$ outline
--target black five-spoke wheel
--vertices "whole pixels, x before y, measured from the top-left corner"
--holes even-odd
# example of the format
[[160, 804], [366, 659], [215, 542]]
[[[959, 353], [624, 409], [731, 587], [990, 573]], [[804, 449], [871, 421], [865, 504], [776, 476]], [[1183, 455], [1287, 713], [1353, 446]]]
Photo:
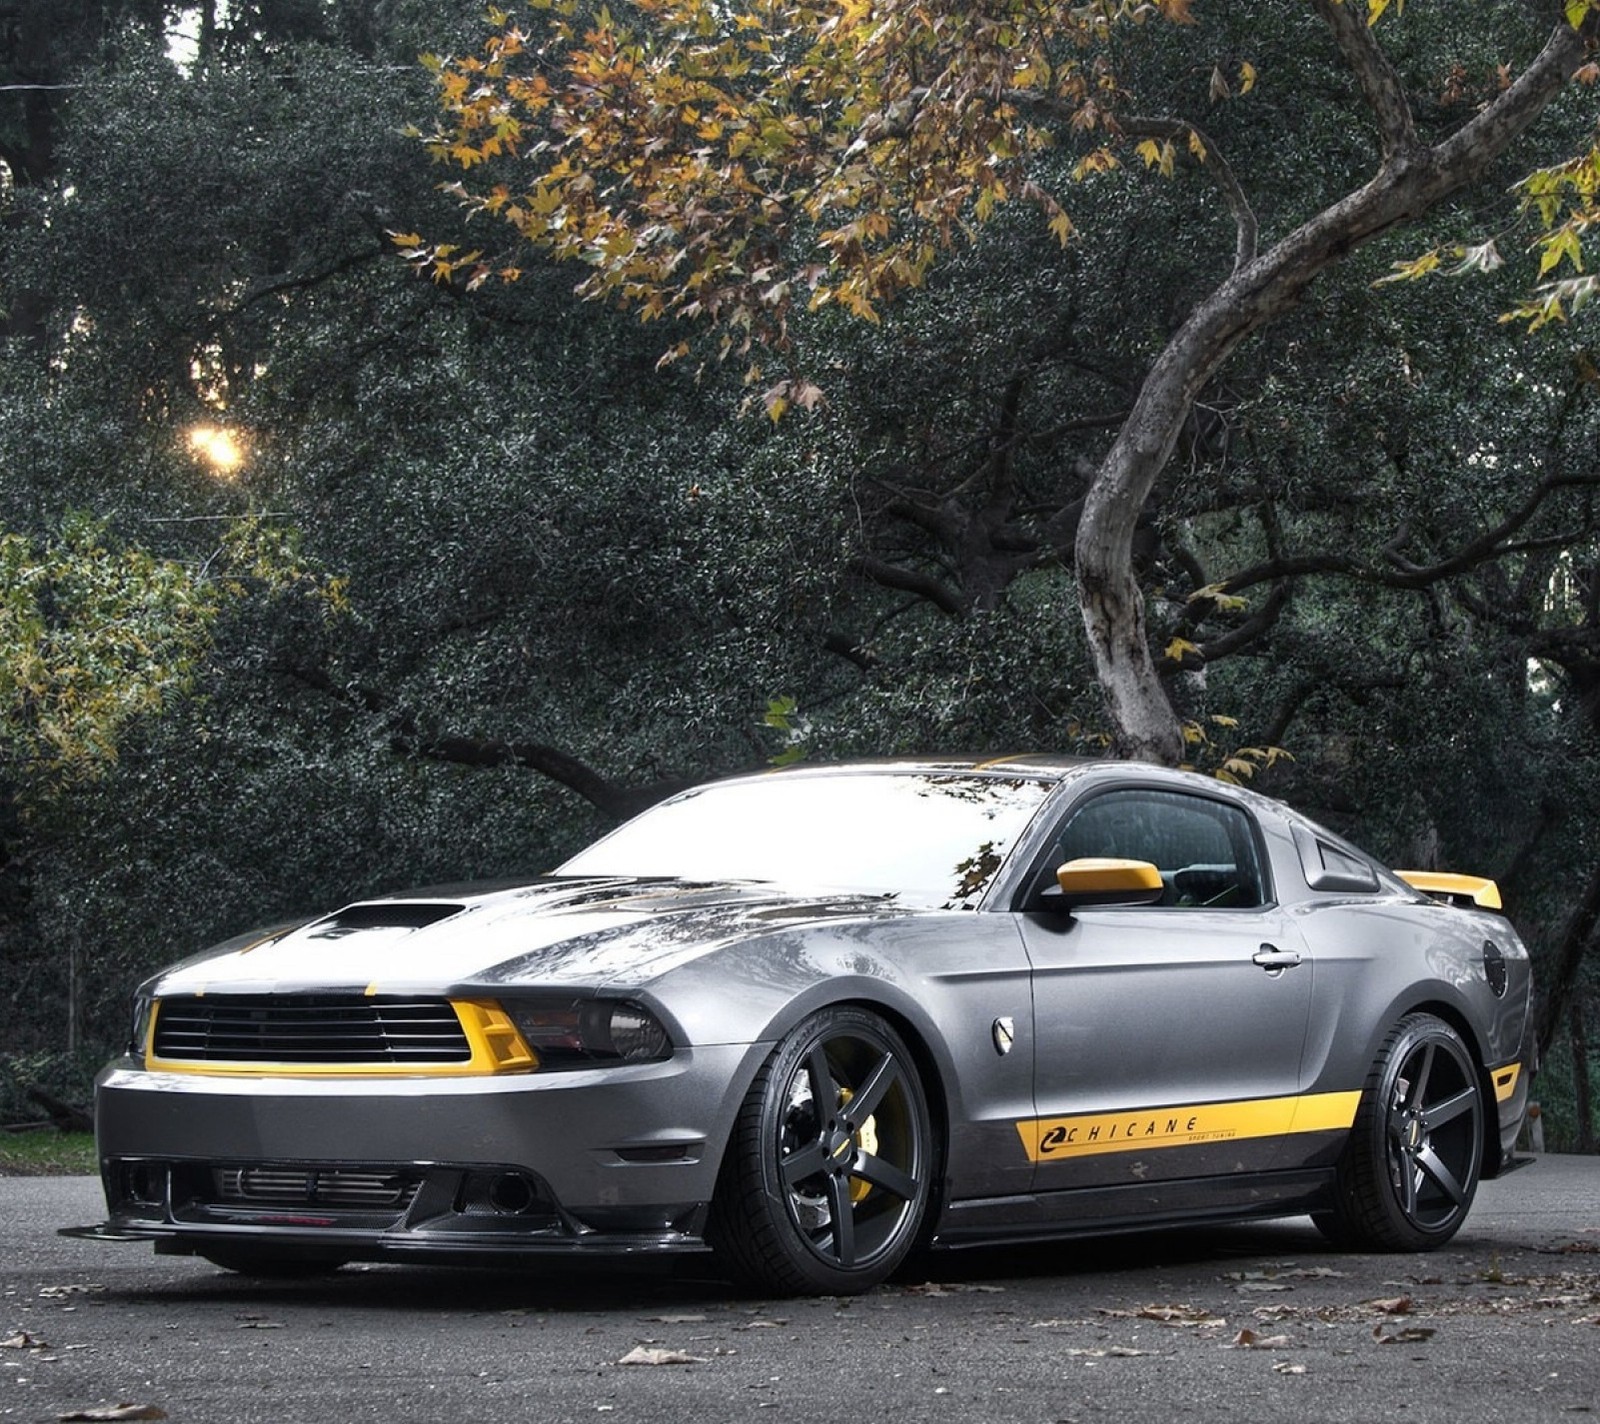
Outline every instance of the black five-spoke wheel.
[[897, 1033], [877, 1015], [845, 1006], [823, 1011], [804, 1021], [782, 1042], [757, 1077], [741, 1110], [720, 1179], [709, 1234], [726, 1270], [743, 1282], [774, 1292], [818, 1291], [836, 1293], [866, 1290], [886, 1278], [911, 1251], [928, 1210], [934, 1142], [927, 1102], [912, 1056]]
[[1426, 1250], [1450, 1240], [1466, 1217], [1478, 1183], [1484, 1133], [1483, 1097], [1472, 1056], [1454, 1029], [1432, 1014], [1418, 1013], [1404, 1017], [1387, 1038], [1370, 1072], [1350, 1139], [1338, 1171], [1336, 1206], [1332, 1213], [1317, 1223], [1343, 1243], [1377, 1249]]

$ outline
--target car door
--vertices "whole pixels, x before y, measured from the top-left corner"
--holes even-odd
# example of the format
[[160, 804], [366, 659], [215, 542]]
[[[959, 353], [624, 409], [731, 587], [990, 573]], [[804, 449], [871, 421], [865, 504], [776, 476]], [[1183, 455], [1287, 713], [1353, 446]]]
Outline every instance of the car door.
[[[1294, 1117], [1311, 1000], [1312, 966], [1292, 920], [1274, 902], [1260, 833], [1247, 809], [1223, 797], [1132, 785], [1079, 798], [1038, 858], [1034, 888], [1019, 918], [1033, 973], [1036, 1119], [1019, 1125], [1024, 1149], [1035, 1163], [1034, 1192], [1223, 1175], [1271, 1168]], [[1093, 855], [1148, 861], [1162, 873], [1162, 898], [1151, 905], [1046, 908], [1056, 864]]]

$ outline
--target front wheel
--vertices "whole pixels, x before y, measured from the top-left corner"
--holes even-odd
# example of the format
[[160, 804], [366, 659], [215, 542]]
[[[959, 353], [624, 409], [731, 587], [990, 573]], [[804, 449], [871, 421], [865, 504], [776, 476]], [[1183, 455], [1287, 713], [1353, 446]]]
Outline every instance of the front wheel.
[[1455, 1235], [1467, 1215], [1478, 1184], [1484, 1129], [1484, 1108], [1477, 1070], [1465, 1043], [1451, 1026], [1432, 1014], [1416, 1013], [1404, 1017], [1388, 1035], [1368, 1075], [1349, 1141], [1338, 1166], [1333, 1209], [1313, 1220], [1336, 1243], [1361, 1249], [1424, 1250], [1441, 1246]]
[[929, 1107], [914, 1060], [896, 1031], [875, 1014], [851, 1007], [822, 1010], [801, 1023], [776, 1049], [758, 1074], [739, 1113], [718, 1183], [707, 1234], [725, 1271], [740, 1282], [775, 1294], [861, 1292], [885, 1280], [914, 1246], [929, 1206], [935, 1156]]

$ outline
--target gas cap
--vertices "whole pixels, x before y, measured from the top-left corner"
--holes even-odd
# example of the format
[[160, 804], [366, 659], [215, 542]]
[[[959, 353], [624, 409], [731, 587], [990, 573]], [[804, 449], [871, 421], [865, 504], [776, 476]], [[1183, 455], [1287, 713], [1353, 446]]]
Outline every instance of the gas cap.
[[1485, 941], [1483, 948], [1483, 960], [1487, 980], [1493, 994], [1498, 998], [1504, 996], [1508, 982], [1508, 973], [1503, 953], [1493, 941]]

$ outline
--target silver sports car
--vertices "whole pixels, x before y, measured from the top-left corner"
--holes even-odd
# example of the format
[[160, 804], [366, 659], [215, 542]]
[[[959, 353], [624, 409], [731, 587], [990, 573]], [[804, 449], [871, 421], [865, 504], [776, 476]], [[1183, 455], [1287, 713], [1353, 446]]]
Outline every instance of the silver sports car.
[[110, 1220], [88, 1233], [141, 1240], [250, 1273], [326, 1270], [348, 1260], [454, 1261], [711, 1251], [727, 1275], [766, 1292], [853, 1292], [878, 1284], [918, 1249], [1306, 1212], [1331, 1239], [1366, 1249], [1427, 1250], [1452, 1238], [1481, 1180], [1507, 1170], [1527, 1099], [1530, 1008], [1529, 958], [1488, 880], [1391, 870], [1279, 803], [1210, 779], [1138, 764], [1018, 757], [790, 769], [711, 784], [664, 801], [539, 880], [364, 900], [305, 923], [224, 943], [151, 979], [138, 994], [129, 1049], [100, 1075], [95, 1116]]

